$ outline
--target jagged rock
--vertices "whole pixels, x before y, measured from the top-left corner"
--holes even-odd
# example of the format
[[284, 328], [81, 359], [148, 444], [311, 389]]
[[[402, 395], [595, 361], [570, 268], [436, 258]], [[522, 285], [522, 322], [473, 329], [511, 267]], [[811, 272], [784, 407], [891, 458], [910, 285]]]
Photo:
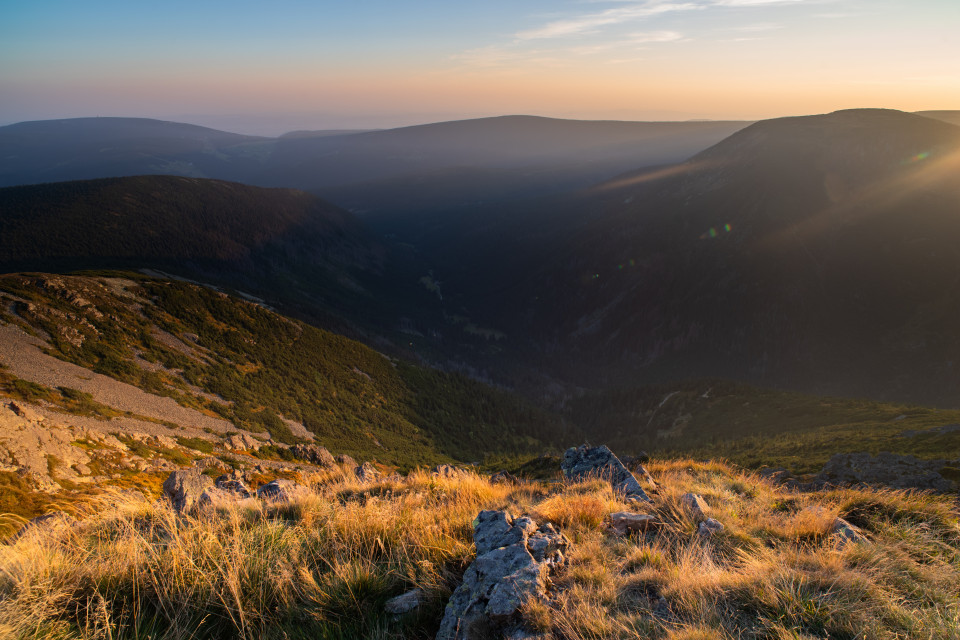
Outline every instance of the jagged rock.
[[219, 476], [215, 481], [215, 487], [219, 489], [233, 493], [237, 495], [239, 499], [245, 499], [253, 497], [253, 494], [246, 483], [242, 473], [235, 470], [230, 473]]
[[306, 487], [288, 479], [278, 478], [258, 488], [256, 497], [273, 502], [290, 502], [310, 495], [310, 490]]
[[566, 477], [572, 480], [580, 480], [590, 478], [603, 478], [609, 480], [615, 492], [628, 496], [635, 496], [649, 502], [649, 498], [633, 475], [606, 446], [594, 447], [581, 446], [569, 449], [565, 452], [561, 467]]
[[698, 534], [702, 537], [707, 538], [724, 530], [724, 525], [718, 521], [712, 518], [709, 518], [704, 521], [700, 522], [698, 526]]
[[231, 467], [218, 458], [213, 456], [208, 456], [194, 461], [194, 466], [204, 472], [212, 469], [219, 471], [228, 471]]
[[227, 438], [225, 442], [227, 448], [236, 451], [258, 451], [263, 445], [263, 443], [250, 435], [243, 433], [245, 434], [236, 434]]
[[191, 510], [196, 504], [205, 489], [213, 486], [213, 480], [199, 471], [196, 467], [173, 471], [163, 483], [163, 493], [170, 501], [175, 511], [181, 513]]
[[432, 475], [444, 478], [456, 478], [466, 473], [464, 470], [447, 464], [436, 465], [432, 471]]
[[213, 486], [205, 489], [198, 499], [195, 506], [197, 509], [212, 508], [219, 508], [224, 507], [246, 500], [251, 500], [249, 493], [245, 498], [242, 494]]
[[358, 479], [362, 482], [373, 482], [379, 479], [381, 474], [371, 462], [365, 462], [361, 465], [355, 468], [355, 473]]
[[352, 469], [358, 466], [357, 462], [350, 456], [345, 454], [341, 454], [335, 457], [335, 462], [338, 464]]
[[563, 552], [570, 542], [548, 523], [538, 528], [534, 521], [526, 517], [515, 519], [506, 511], [481, 511], [474, 523], [474, 539], [478, 555], [464, 575], [464, 580], [451, 597], [437, 635], [437, 640], [476, 640], [524, 631], [519, 625], [521, 609], [530, 601], [545, 598], [547, 577], [553, 567], [563, 562]]
[[385, 603], [384, 607], [386, 612], [395, 615], [402, 615], [410, 612], [417, 608], [422, 604], [425, 595], [423, 591], [418, 588], [407, 592], [399, 596], [392, 598]]
[[11, 538], [7, 540], [7, 544], [12, 544], [26, 535], [34, 531], [42, 531], [47, 532], [64, 528], [71, 528], [77, 525], [79, 521], [71, 515], [61, 511], [56, 511], [36, 517], [30, 520], [15, 534]]
[[707, 514], [710, 509], [708, 505], [700, 495], [691, 493], [686, 493], [681, 496], [680, 501], [684, 508], [691, 513], [695, 521], [698, 522], [707, 519]]
[[910, 455], [900, 455], [887, 452], [883, 452], [876, 456], [864, 452], [856, 453], [834, 454], [816, 478], [816, 482], [823, 484], [878, 484], [896, 488], [930, 489], [943, 492], [950, 491], [954, 488], [954, 483], [941, 475], [942, 469], [959, 464], [945, 460], [922, 460]]
[[505, 470], [501, 470], [490, 477], [490, 482], [494, 484], [520, 484], [520, 479]]
[[656, 517], [652, 515], [627, 512], [618, 512], [610, 514], [610, 527], [613, 533], [622, 536], [645, 531], [657, 525]]
[[334, 467], [336, 462], [332, 454], [324, 447], [313, 444], [297, 444], [290, 449], [293, 455], [301, 460], [305, 460], [315, 465], [327, 468]]

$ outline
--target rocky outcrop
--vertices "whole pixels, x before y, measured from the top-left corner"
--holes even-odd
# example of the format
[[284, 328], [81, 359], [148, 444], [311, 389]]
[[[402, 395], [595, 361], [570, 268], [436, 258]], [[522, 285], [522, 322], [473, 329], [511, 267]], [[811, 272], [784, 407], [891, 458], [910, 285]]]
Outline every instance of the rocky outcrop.
[[349, 469], [353, 469], [358, 466], [357, 462], [350, 456], [345, 454], [341, 454], [336, 456], [335, 461], [338, 464], [348, 468]]
[[295, 457], [321, 467], [328, 468], [332, 468], [336, 466], [336, 462], [334, 456], [324, 447], [313, 444], [297, 444], [290, 449]]
[[380, 478], [381, 474], [373, 464], [369, 462], [365, 462], [361, 465], [355, 468], [355, 476], [362, 482], [374, 482]]
[[434, 467], [430, 474], [438, 477], [452, 479], [458, 477], [468, 472], [464, 470], [454, 466], [446, 464], [442, 464]]
[[213, 486], [205, 489], [197, 501], [197, 508], [221, 508], [254, 499], [253, 495], [242, 478], [242, 474], [234, 470], [233, 472], [219, 476], [215, 481]]
[[215, 486], [219, 489], [237, 494], [240, 500], [253, 497], [253, 494], [246, 483], [246, 479], [241, 472], [235, 470], [229, 473], [219, 476], [215, 481]]
[[930, 490], [945, 492], [954, 490], [954, 481], [944, 476], [943, 472], [950, 476], [950, 470], [960, 467], [960, 461], [934, 460], [922, 460], [910, 455], [901, 455], [885, 452], [875, 456], [864, 452], [856, 453], [834, 454], [816, 478], [818, 484], [844, 485], [849, 484], [881, 485], [904, 489], [908, 488]]
[[570, 542], [549, 523], [539, 526], [529, 517], [514, 518], [506, 511], [481, 511], [474, 523], [474, 538], [477, 556], [464, 575], [463, 582], [452, 595], [437, 635], [437, 640], [477, 640], [490, 637], [511, 637], [516, 633], [525, 634], [520, 617], [521, 609], [529, 602], [546, 597], [547, 580], [550, 572], [564, 561], [564, 553]]
[[623, 496], [638, 498], [649, 502], [649, 498], [634, 476], [606, 446], [594, 447], [581, 446], [569, 449], [565, 452], [561, 467], [566, 477], [571, 480], [582, 480], [592, 478], [599, 478], [608, 479], [615, 492]]
[[309, 496], [311, 493], [308, 488], [291, 480], [280, 478], [261, 486], [257, 491], [257, 497], [263, 500], [273, 502], [291, 502]]
[[228, 449], [236, 451], [257, 451], [264, 445], [261, 441], [245, 433], [243, 434], [237, 434], [229, 436], [225, 441], [225, 445]]
[[171, 503], [174, 509], [178, 513], [188, 512], [195, 507], [206, 489], [213, 487], [214, 483], [210, 477], [203, 474], [196, 468], [190, 468], [173, 471], [163, 483], [163, 494]]

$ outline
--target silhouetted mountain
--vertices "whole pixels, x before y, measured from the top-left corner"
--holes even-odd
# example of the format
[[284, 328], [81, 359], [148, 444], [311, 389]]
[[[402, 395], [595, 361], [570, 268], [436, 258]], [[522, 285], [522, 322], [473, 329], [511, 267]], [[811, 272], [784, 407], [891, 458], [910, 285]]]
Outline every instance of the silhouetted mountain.
[[435, 298], [425, 291], [418, 297], [417, 272], [406, 273], [406, 264], [371, 235], [352, 215], [305, 192], [286, 189], [266, 189], [225, 182], [165, 176], [141, 176], [0, 189], [0, 269], [5, 271], [149, 268], [236, 288], [264, 297], [315, 319], [328, 313], [360, 325], [393, 326], [406, 307], [427, 308]]
[[192, 125], [141, 118], [118, 118], [108, 117], [24, 122], [0, 128], [0, 186], [147, 174], [171, 174], [201, 177], [217, 175], [230, 171], [235, 179], [248, 170], [248, 165], [256, 163], [261, 143], [268, 139], [229, 133]]
[[[69, 180], [149, 174], [170, 174], [231, 180], [259, 186], [312, 189], [346, 207], [387, 216], [430, 208], [457, 208], [475, 202], [480, 191], [486, 203], [566, 190], [595, 183], [637, 166], [684, 160], [747, 124], [738, 122], [651, 123], [575, 121], [519, 116], [449, 122], [388, 130], [295, 132], [276, 138], [255, 138], [193, 126], [145, 119], [94, 118], [20, 123], [0, 128], [0, 186]], [[445, 195], [426, 198], [409, 196], [408, 182], [421, 184], [424, 192]], [[491, 182], [491, 173], [502, 176]]]
[[[482, 319], [517, 338], [524, 337], [555, 370], [610, 382], [658, 380], [706, 375], [731, 377], [824, 392], [952, 403], [960, 380], [960, 333], [954, 320], [960, 313], [960, 213], [960, 183], [960, 128], [925, 117], [887, 110], [856, 110], [758, 122], [678, 166], [624, 175], [549, 211], [531, 212], [527, 218], [553, 221], [552, 228], [499, 254], [490, 281], [473, 280], [465, 297], [484, 309], [502, 311]], [[482, 238], [478, 250], [490, 263], [496, 240]]]
[[922, 111], [916, 112], [916, 114], [931, 118], [937, 119], [951, 124], [960, 125], [960, 111], [954, 110], [931, 110], [927, 111]]

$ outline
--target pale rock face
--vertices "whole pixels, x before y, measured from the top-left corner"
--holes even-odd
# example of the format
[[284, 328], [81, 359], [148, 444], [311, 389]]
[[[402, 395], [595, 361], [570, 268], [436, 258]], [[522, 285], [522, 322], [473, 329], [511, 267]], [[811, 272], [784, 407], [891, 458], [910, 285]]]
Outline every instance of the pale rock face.
[[532, 519], [525, 517], [515, 519], [506, 511], [481, 511], [474, 523], [474, 539], [478, 556], [465, 573], [463, 582], [450, 598], [436, 640], [477, 640], [481, 638], [509, 636], [526, 631], [520, 628], [520, 611], [529, 601], [546, 598], [547, 579], [550, 572], [564, 561], [563, 554], [570, 542], [549, 523], [538, 527]]
[[594, 447], [581, 446], [569, 449], [565, 452], [561, 467], [566, 477], [571, 480], [582, 480], [592, 478], [599, 478], [608, 479], [615, 492], [625, 496], [633, 496], [648, 502], [649, 498], [634, 476], [606, 446]]
[[695, 521], [699, 522], [707, 519], [710, 508], [700, 495], [691, 493], [687, 493], [681, 496], [680, 500], [685, 509], [693, 516]]
[[704, 521], [699, 523], [698, 528], [698, 534], [704, 538], [708, 538], [724, 530], [725, 528], [723, 524], [713, 518], [709, 518]]
[[368, 462], [364, 462], [363, 464], [355, 468], [355, 473], [358, 479], [362, 482], [373, 482], [379, 479], [381, 475], [380, 473], [372, 463]]
[[174, 509], [178, 513], [188, 512], [196, 506], [205, 490], [213, 487], [214, 483], [211, 478], [203, 474], [196, 467], [173, 471], [163, 484], [164, 496], [169, 499]]
[[643, 532], [654, 527], [658, 524], [656, 517], [652, 515], [627, 512], [619, 512], [610, 514], [610, 527], [615, 534], [621, 536]]
[[245, 433], [241, 434], [236, 434], [229, 437], [224, 441], [227, 448], [236, 451], [258, 451], [263, 445], [263, 443], [250, 435]]
[[71, 444], [82, 436], [75, 429], [50, 423], [31, 405], [18, 401], [0, 400], [0, 466], [5, 470], [23, 474], [41, 491], [58, 492], [61, 487], [55, 480], [62, 479], [78, 482], [88, 480], [81, 475], [83, 469], [89, 474], [89, 469], [86, 465], [91, 462], [91, 457], [85, 450]]
[[315, 465], [327, 468], [331, 468], [335, 466], [336, 462], [332, 454], [324, 447], [313, 444], [298, 444], [292, 447], [291, 451], [293, 455], [302, 460], [305, 460]]

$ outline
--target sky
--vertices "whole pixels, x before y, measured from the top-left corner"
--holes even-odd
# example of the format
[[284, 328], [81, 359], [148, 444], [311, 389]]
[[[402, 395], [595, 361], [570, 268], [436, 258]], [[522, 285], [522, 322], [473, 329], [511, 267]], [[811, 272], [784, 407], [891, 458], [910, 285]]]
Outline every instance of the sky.
[[568, 118], [641, 120], [752, 119], [827, 112], [842, 108], [883, 107], [905, 110], [960, 109], [960, 0], [270, 0], [170, 0], [163, 2], [84, 0], [0, 0], [0, 125], [26, 120], [95, 116], [137, 116], [189, 122], [247, 133], [273, 135], [296, 129], [376, 128], [492, 115], [529, 114]]

